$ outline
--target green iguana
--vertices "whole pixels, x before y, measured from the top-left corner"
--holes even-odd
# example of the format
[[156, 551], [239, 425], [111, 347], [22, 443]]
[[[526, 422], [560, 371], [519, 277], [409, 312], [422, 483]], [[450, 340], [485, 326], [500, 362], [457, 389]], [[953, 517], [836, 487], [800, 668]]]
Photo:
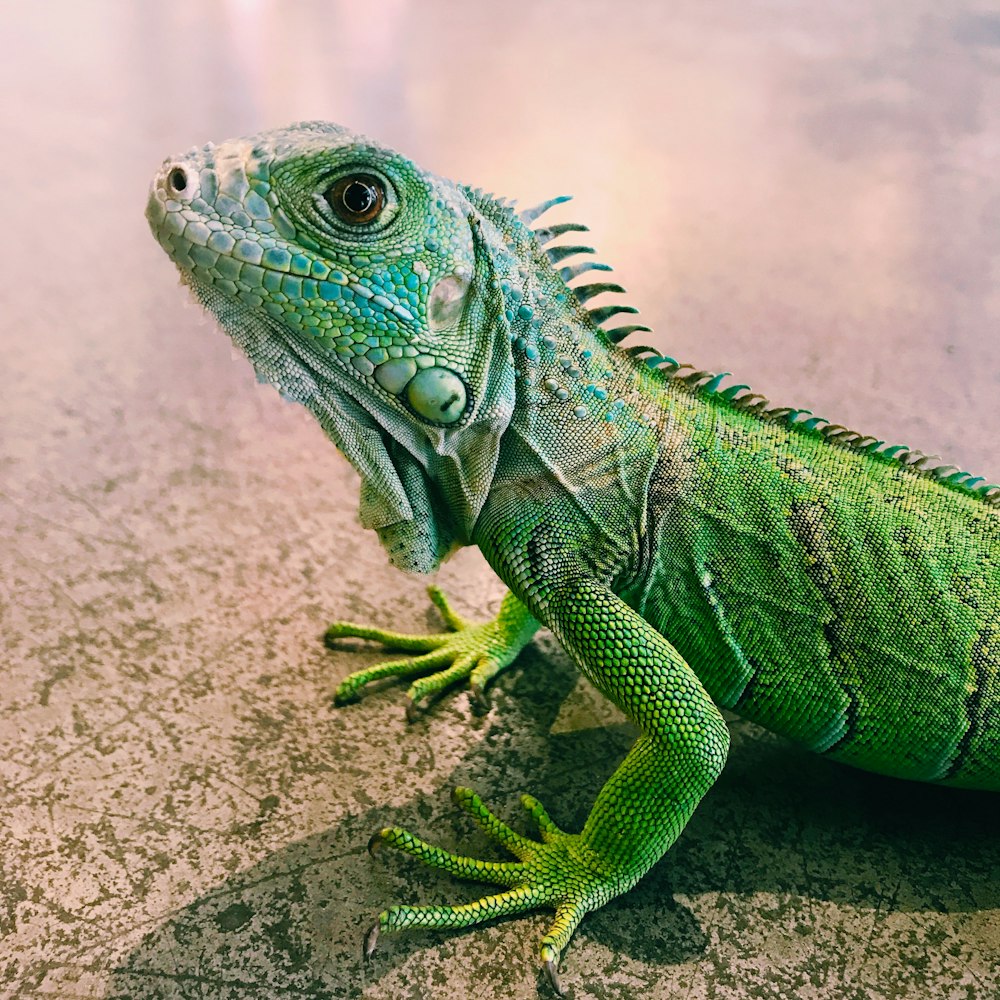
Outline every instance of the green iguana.
[[154, 180], [146, 212], [151, 228], [189, 286], [267, 381], [308, 408], [361, 476], [360, 521], [376, 531], [396, 567], [427, 574], [458, 545], [478, 545], [509, 591], [494, 622], [469, 627], [433, 592], [453, 632], [420, 637], [338, 622], [326, 635], [370, 638], [417, 655], [352, 674], [336, 690], [339, 704], [379, 677], [412, 677], [411, 708], [465, 677], [476, 693], [511, 662], [542, 624], [550, 628], [588, 679], [632, 719], [642, 734], [602, 790], [580, 834], [561, 831], [534, 798], [523, 796], [541, 839], [527, 839], [497, 819], [471, 790], [457, 789], [456, 802], [517, 861], [502, 863], [452, 855], [399, 828], [382, 829], [373, 838], [454, 875], [497, 885], [498, 892], [461, 906], [392, 906], [379, 915], [365, 945], [370, 955], [379, 931], [464, 927], [539, 907], [552, 907], [556, 918], [539, 946], [545, 971], [558, 991], [557, 960], [582, 917], [635, 884], [674, 842], [725, 763], [729, 739], [722, 706], [831, 758], [879, 773], [969, 788], [1000, 789], [1000, 486], [766, 399], [724, 378], [618, 342], [643, 326], [604, 327], [625, 305], [585, 308], [589, 298], [621, 287], [604, 281], [569, 284], [597, 265], [589, 247], [553, 242], [585, 226], [535, 223], [560, 197], [519, 215], [509, 202], [427, 173], [402, 156], [334, 124], [309, 121], [168, 159]]

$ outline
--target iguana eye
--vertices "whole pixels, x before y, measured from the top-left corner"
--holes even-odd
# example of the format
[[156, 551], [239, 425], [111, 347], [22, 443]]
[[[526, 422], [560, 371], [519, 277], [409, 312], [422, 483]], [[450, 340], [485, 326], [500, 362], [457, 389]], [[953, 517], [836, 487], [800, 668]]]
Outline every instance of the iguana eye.
[[385, 187], [377, 177], [366, 174], [351, 174], [339, 179], [325, 192], [324, 197], [339, 218], [350, 224], [362, 224], [370, 222], [378, 216], [385, 203]]

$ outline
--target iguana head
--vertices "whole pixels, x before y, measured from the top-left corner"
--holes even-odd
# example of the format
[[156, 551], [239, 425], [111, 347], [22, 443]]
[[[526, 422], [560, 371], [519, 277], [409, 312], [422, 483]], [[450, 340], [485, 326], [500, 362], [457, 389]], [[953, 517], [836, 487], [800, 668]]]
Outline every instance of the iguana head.
[[423, 571], [432, 570], [456, 541], [467, 541], [490, 486], [501, 438], [513, 409], [515, 376], [505, 269], [513, 269], [515, 258], [504, 250], [512, 234], [499, 232], [474, 205], [472, 192], [423, 171], [399, 154], [331, 123], [311, 122], [192, 151], [167, 160], [153, 180], [146, 213], [153, 232], [199, 300], [211, 310], [256, 369], [259, 377], [310, 408], [362, 477], [361, 522], [377, 530], [397, 565]]

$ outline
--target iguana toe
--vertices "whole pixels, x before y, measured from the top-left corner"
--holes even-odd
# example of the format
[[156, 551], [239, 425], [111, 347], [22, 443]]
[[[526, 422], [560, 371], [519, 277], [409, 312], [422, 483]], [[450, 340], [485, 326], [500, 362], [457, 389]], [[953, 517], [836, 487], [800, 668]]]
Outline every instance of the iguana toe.
[[331, 623], [324, 634], [324, 643], [333, 649], [338, 639], [357, 638], [373, 640], [388, 648], [419, 654], [402, 659], [382, 662], [350, 674], [338, 686], [334, 694], [334, 705], [340, 706], [356, 700], [362, 688], [376, 681], [391, 678], [415, 678], [408, 691], [407, 720], [413, 722], [430, 701], [456, 683], [468, 678], [476, 705], [489, 707], [482, 695], [488, 683], [510, 664], [537, 629], [538, 624], [512, 595], [507, 595], [496, 618], [482, 625], [471, 624], [454, 612], [444, 595], [437, 587], [431, 587], [428, 592], [451, 631], [425, 635], [395, 632], [344, 621]]

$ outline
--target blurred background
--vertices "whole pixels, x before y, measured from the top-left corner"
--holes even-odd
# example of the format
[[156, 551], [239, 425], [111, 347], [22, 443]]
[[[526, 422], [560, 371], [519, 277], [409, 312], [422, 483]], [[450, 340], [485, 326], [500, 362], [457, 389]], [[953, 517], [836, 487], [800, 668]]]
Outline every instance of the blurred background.
[[[509, 819], [524, 787], [543, 798], [558, 822], [577, 823], [633, 735], [545, 638], [497, 686], [490, 714], [476, 718], [461, 691], [415, 727], [402, 721], [403, 689], [391, 688], [337, 713], [328, 704], [336, 680], [379, 655], [365, 648], [324, 651], [316, 638], [330, 619], [348, 617], [419, 631], [434, 626], [420, 582], [390, 571], [374, 537], [356, 526], [357, 479], [315, 426], [263, 388], [182, 290], [142, 218], [148, 182], [163, 158], [192, 146], [302, 119], [329, 118], [381, 140], [434, 171], [531, 204], [556, 193], [577, 196], [557, 218], [582, 222], [655, 333], [642, 340], [701, 369], [726, 370], [773, 398], [1000, 479], [996, 408], [1000, 366], [1000, 6], [987, 0], [675, 0], [508, 2], [53, 1], [0, 6], [0, 191], [0, 805], [0, 994], [14, 997], [366, 997], [535, 996], [539, 916], [468, 933], [387, 941], [371, 967], [358, 961], [361, 932], [387, 902], [453, 900], [460, 889], [397, 858], [371, 861], [362, 850], [373, 829], [395, 822], [470, 853], [490, 850], [451, 810], [448, 787], [471, 783]], [[674, 851], [634, 893], [586, 921], [566, 956], [564, 978], [577, 996], [806, 997], [988, 997], [1000, 978], [999, 811], [988, 797], [904, 786], [835, 768], [736, 722], [733, 760]], [[463, 552], [439, 574], [464, 612], [484, 618], [501, 591], [476, 553]]]

